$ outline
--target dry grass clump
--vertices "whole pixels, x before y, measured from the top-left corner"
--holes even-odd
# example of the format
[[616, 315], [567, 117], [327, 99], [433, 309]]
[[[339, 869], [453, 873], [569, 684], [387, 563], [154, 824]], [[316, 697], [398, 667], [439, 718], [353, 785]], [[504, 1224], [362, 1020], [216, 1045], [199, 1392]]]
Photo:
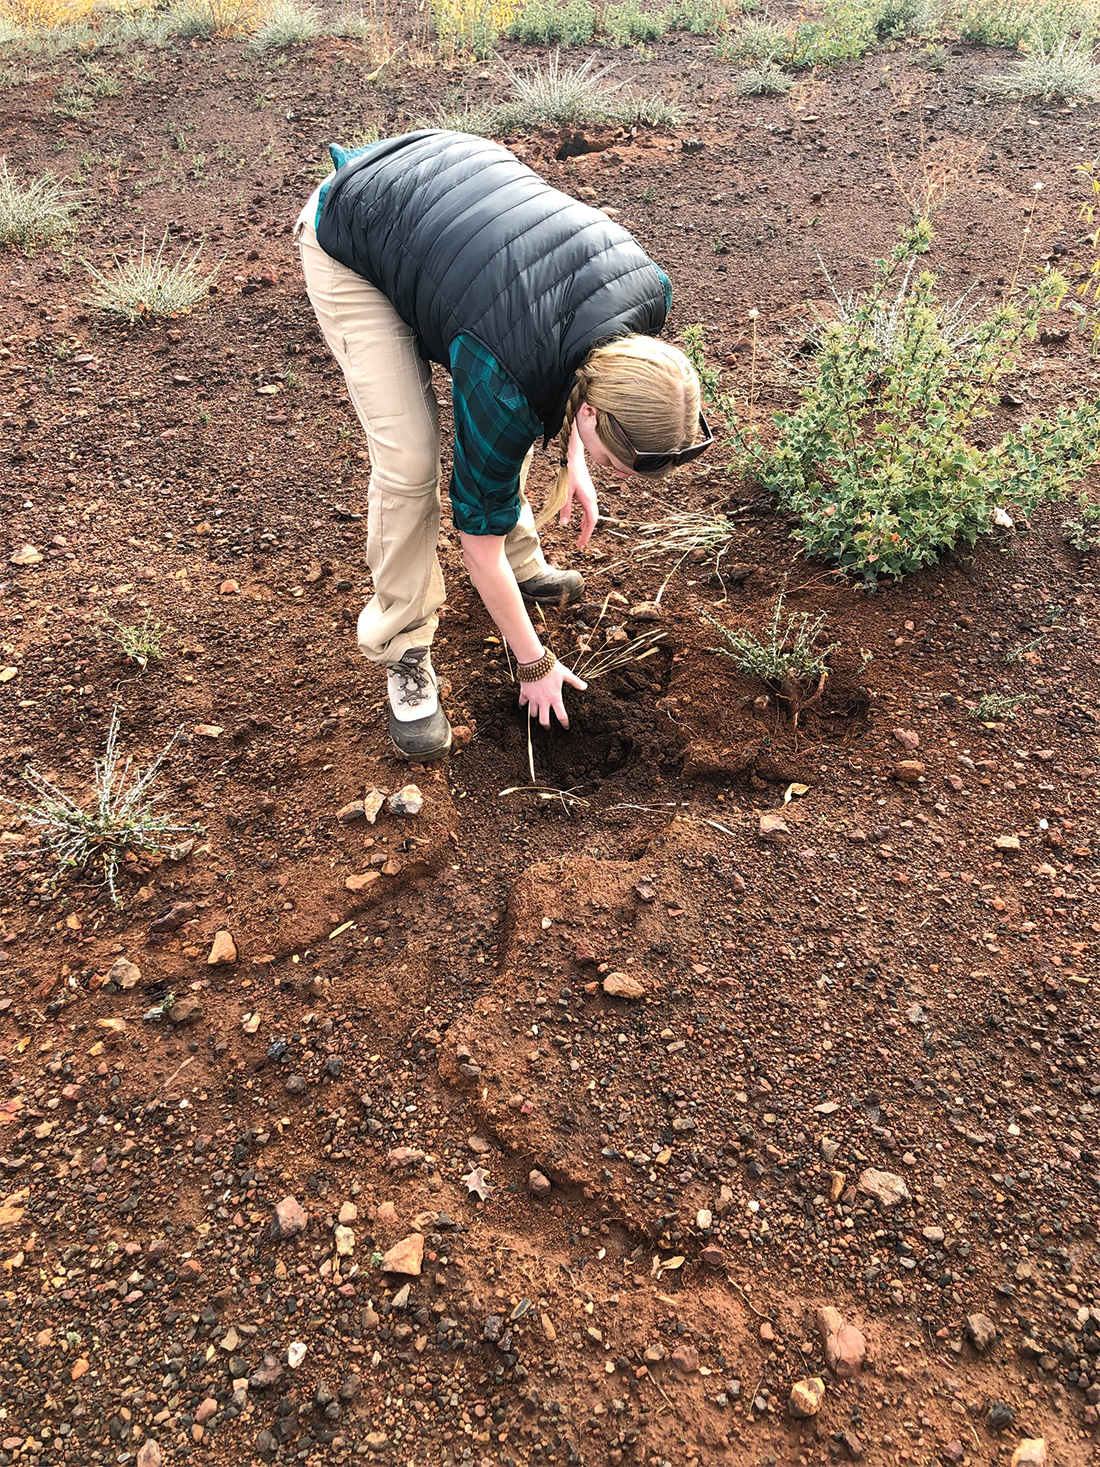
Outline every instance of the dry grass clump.
[[133, 324], [161, 317], [173, 317], [187, 312], [208, 296], [219, 267], [205, 273], [199, 266], [202, 250], [201, 241], [189, 258], [184, 257], [170, 265], [162, 258], [169, 238], [167, 230], [155, 255], [147, 255], [144, 235], [140, 254], [116, 262], [116, 268], [108, 274], [87, 262], [82, 262], [97, 284], [90, 304]]
[[29, 250], [38, 245], [50, 244], [69, 233], [73, 227], [71, 216], [76, 200], [72, 193], [48, 174], [22, 184], [8, 172], [6, 160], [0, 158], [0, 248]]
[[249, 45], [252, 50], [260, 52], [308, 42], [317, 39], [323, 32], [323, 18], [319, 9], [311, 4], [301, 4], [294, 0], [274, 0], [264, 12], [260, 25], [250, 39]]

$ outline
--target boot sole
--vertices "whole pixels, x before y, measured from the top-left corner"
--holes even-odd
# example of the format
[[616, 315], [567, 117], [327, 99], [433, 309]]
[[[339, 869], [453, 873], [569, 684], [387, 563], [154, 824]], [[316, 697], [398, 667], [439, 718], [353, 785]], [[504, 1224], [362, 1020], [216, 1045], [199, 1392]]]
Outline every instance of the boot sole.
[[563, 588], [561, 592], [555, 596], [549, 595], [534, 595], [524, 592], [521, 587], [521, 596], [526, 604], [563, 609], [568, 606], [580, 601], [585, 593], [583, 585], [571, 593], [567, 588]]

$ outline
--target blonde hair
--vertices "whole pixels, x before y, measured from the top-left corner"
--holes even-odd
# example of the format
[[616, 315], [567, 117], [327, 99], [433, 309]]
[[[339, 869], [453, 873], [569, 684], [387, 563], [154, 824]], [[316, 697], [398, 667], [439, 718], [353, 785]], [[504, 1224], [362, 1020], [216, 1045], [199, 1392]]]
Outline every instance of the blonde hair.
[[[576, 373], [559, 436], [561, 466], [553, 489], [538, 521], [539, 527], [557, 514], [566, 500], [568, 489], [567, 453], [574, 422], [582, 403], [586, 402], [597, 411], [596, 432], [602, 444], [620, 461], [627, 462], [628, 449], [607, 418], [613, 416], [638, 453], [675, 452], [695, 442], [700, 411], [700, 383], [694, 368], [683, 352], [668, 343], [649, 336], [631, 334], [592, 349]], [[646, 477], [659, 478], [670, 472], [670, 467], [646, 473]]]

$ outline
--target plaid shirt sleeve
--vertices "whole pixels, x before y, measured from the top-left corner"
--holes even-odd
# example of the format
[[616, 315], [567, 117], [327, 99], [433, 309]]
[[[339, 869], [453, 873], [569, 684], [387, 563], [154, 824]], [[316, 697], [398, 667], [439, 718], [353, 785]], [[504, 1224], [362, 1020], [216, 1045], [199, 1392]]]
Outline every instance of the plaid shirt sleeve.
[[533, 442], [542, 434], [542, 427], [523, 394], [506, 371], [483, 345], [468, 335], [458, 335], [451, 346], [450, 357], [455, 438], [450, 494], [454, 525], [461, 532], [472, 535], [507, 535], [519, 519], [519, 479], [522, 463]]

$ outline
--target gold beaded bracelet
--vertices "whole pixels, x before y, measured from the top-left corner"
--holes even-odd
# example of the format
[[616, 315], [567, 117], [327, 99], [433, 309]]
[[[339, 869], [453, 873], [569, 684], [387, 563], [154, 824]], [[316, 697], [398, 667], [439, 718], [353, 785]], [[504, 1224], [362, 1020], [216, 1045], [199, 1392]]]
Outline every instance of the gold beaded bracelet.
[[557, 663], [557, 658], [551, 650], [546, 649], [543, 654], [537, 661], [527, 664], [517, 664], [516, 676], [519, 683], [528, 683], [540, 680], [548, 674]]

